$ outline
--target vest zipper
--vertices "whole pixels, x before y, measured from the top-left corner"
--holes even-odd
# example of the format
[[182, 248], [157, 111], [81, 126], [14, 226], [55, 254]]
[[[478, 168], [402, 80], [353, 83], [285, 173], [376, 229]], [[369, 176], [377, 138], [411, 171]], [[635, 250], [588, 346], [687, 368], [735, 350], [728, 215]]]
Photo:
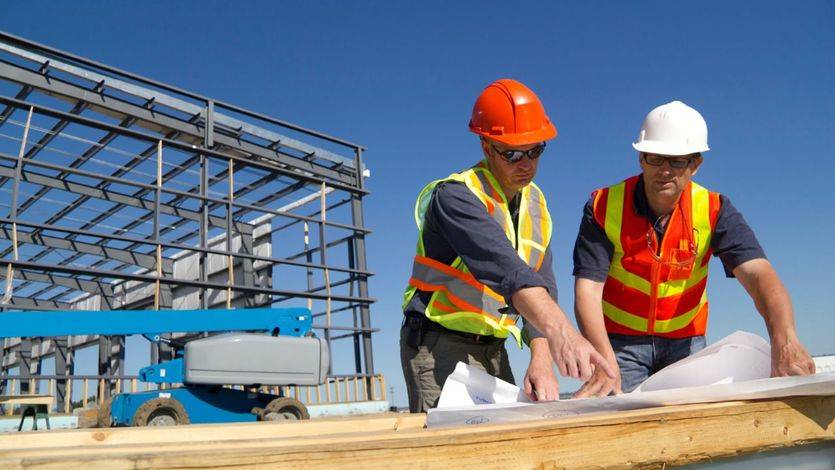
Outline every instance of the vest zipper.
[[[656, 312], [658, 297], [658, 287], [660, 262], [653, 260], [651, 267], [650, 280], [651, 278], [650, 301], [648, 316], [647, 334], [653, 336], [656, 317]], [[652, 232], [652, 236], [655, 242], [658, 243], [653, 227], [651, 227]], [[660, 253], [663, 253], [663, 247], [660, 247]], [[662, 238], [661, 244], [663, 244], [663, 240]]]
[[647, 333], [653, 336], [656, 317], [656, 312], [658, 292], [658, 264], [654, 262], [651, 271], [652, 282], [651, 286], [650, 309], [648, 317], [648, 328]]
[[[651, 284], [650, 311], [648, 317], [648, 335], [654, 335], [655, 331], [655, 323], [657, 314], [658, 292], [661, 263], [660, 261], [653, 260], [651, 270]], [[663, 260], [665, 253], [669, 253], [665, 248], [665, 244], [670, 237], [666, 237], [667, 231], [674, 221], [679, 222], [676, 218], [677, 213], [680, 209], [681, 198], [680, 198], [667, 220], [663, 236], [660, 242], [658, 241], [654, 227], [650, 227], [651, 234], [655, 242], [659, 249], [657, 254], [659, 258]], [[683, 213], [678, 215], [683, 218]]]

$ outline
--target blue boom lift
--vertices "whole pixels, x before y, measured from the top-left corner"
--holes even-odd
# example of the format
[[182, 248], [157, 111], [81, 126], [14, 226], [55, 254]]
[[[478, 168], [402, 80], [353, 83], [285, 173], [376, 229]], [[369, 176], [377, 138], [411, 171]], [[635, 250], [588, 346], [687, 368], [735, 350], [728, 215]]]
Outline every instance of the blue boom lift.
[[[140, 369], [139, 380], [155, 384], [184, 384], [163, 389], [117, 394], [99, 409], [99, 426], [150, 426], [198, 423], [215, 423], [310, 418], [306, 407], [294, 398], [227, 388], [222, 385], [318, 385], [326, 380], [330, 356], [326, 342], [312, 335], [311, 311], [302, 308], [262, 309], [205, 310], [57, 311], [0, 313], [0, 337], [56, 337], [80, 335], [142, 335], [152, 342], [167, 342], [175, 348], [175, 359]], [[161, 338], [163, 332], [193, 333], [200, 332], [223, 333], [214, 336], [183, 342]]]

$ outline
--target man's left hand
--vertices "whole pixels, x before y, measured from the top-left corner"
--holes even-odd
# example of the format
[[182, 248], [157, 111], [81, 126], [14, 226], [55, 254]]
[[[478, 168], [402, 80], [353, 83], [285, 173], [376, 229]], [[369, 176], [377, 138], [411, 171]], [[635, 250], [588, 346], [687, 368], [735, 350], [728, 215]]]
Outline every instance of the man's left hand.
[[816, 369], [814, 362], [806, 349], [800, 342], [797, 337], [791, 337], [785, 338], [776, 338], [771, 341], [771, 377], [788, 376], [809, 375], [815, 373]]
[[524, 390], [526, 394], [531, 400], [538, 401], [551, 401], [559, 399], [559, 387], [557, 379], [553, 371], [553, 364], [547, 342], [544, 338], [536, 338], [531, 341], [531, 360], [526, 374], [524, 380]]

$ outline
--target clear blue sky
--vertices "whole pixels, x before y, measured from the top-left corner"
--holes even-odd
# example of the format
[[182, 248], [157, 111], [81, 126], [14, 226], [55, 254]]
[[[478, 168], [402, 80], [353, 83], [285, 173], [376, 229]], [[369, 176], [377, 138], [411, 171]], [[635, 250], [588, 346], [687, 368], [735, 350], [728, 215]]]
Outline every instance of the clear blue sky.
[[[630, 146], [646, 113], [655, 106], [678, 98], [701, 111], [709, 124], [711, 150], [696, 181], [728, 196], [746, 217], [793, 296], [800, 336], [813, 354], [835, 353], [835, 251], [832, 247], [835, 154], [835, 5], [825, 2], [626, 2], [298, 2], [304, 6], [275, 2], [26, 2], [0, 2], [0, 29], [133, 72], [364, 144], [372, 178], [368, 180], [367, 223], [375, 232], [368, 240], [372, 295], [380, 300], [373, 307], [374, 325], [383, 329], [374, 342], [376, 365], [395, 389], [395, 403], [406, 403], [397, 347], [401, 296], [410, 268], [416, 234], [410, 214], [415, 196], [424, 183], [468, 166], [480, 158], [477, 139], [466, 130], [472, 103], [483, 87], [499, 77], [521, 79], [539, 94], [560, 134], [543, 156], [537, 181], [547, 194], [555, 222], [555, 268], [562, 307], [572, 311], [571, 251], [583, 204], [592, 190], [638, 172], [636, 155]], [[724, 278], [720, 264], [714, 260], [709, 288], [712, 309], [708, 337], [711, 342], [739, 329], [766, 335], [762, 321], [737, 281]], [[527, 353], [511, 352], [516, 380], [524, 375]], [[576, 382], [561, 380], [564, 391], [578, 387]]]

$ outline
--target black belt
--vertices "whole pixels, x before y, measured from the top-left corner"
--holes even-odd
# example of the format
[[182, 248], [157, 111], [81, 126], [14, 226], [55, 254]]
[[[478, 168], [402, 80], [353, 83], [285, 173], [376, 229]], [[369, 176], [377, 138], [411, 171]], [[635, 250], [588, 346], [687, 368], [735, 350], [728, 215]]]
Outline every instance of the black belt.
[[441, 333], [454, 335], [468, 340], [476, 344], [492, 344], [505, 340], [505, 338], [501, 338], [490, 335], [480, 335], [449, 329], [436, 322], [429, 320], [425, 316], [408, 312], [405, 316], [404, 326], [413, 330], [417, 330], [421, 332], [432, 331]]

